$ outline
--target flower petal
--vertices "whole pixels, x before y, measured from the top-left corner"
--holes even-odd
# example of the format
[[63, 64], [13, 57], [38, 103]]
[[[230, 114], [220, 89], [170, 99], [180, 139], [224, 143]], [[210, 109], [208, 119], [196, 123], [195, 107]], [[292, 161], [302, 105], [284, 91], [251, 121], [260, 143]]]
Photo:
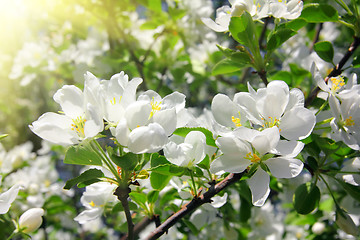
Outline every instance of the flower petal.
[[271, 158], [265, 161], [266, 164], [269, 168], [273, 176], [277, 177], [278, 178], [291, 178], [295, 177], [300, 174], [303, 168], [303, 162], [298, 159], [290, 158], [279, 157], [275, 158]]
[[252, 194], [252, 202], [254, 206], [262, 206], [265, 202], [270, 192], [269, 184], [270, 180], [270, 178], [268, 174], [263, 170], [259, 167], [253, 176], [247, 180], [249, 186]]

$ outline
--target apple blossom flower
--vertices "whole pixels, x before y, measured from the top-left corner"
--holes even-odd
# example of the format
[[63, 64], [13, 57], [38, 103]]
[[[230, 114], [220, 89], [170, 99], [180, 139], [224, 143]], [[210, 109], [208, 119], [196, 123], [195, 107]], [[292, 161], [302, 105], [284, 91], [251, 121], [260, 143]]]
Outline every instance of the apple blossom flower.
[[[300, 160], [293, 158], [298, 155], [304, 146], [303, 142], [280, 140], [280, 135], [277, 127], [268, 128], [260, 132], [256, 130], [243, 127], [239, 127], [232, 132], [215, 140], [217, 145], [221, 151], [221, 155], [212, 162], [210, 169], [213, 172], [223, 171], [233, 173], [238, 173], [243, 171], [249, 166], [255, 164], [262, 166], [265, 165], [270, 171], [272, 175], [278, 178], [291, 178], [296, 177], [302, 170], [303, 164]], [[262, 169], [262, 167], [258, 167], [253, 176], [247, 180], [252, 194], [252, 201], [255, 206], [262, 206], [267, 198], [270, 192], [269, 186], [270, 178], [267, 172]]]
[[303, 1], [301, 0], [284, 0], [286, 1], [280, 0], [270, 0], [269, 5], [270, 11], [269, 15], [270, 15], [276, 18], [293, 19], [295, 19], [299, 17], [303, 8]]
[[248, 118], [251, 123], [262, 128], [270, 128], [274, 126], [278, 127], [281, 136], [289, 140], [300, 140], [305, 138], [311, 134], [316, 122], [316, 118], [314, 113], [304, 107], [304, 96], [300, 89], [295, 88], [290, 90], [287, 84], [282, 81], [274, 80], [269, 83], [266, 88], [260, 88], [256, 91], [248, 84], [249, 93], [245, 92], [236, 93], [234, 97], [234, 102], [244, 107], [248, 115]]
[[360, 97], [358, 96], [348, 99], [344, 99], [340, 102], [334, 95], [329, 95], [329, 103], [331, 111], [334, 117], [330, 123], [331, 128], [335, 133], [340, 135], [342, 141], [351, 148], [355, 150], [359, 150], [360, 137], [358, 133], [360, 124]]
[[183, 143], [177, 144], [175, 142], [171, 141], [164, 146], [163, 151], [164, 149], [164, 154], [168, 161], [176, 165], [186, 167], [191, 167], [200, 162], [205, 158], [206, 154], [206, 139], [205, 135], [201, 132], [197, 131], [193, 131], [188, 133], [185, 138]]
[[86, 187], [86, 190], [80, 200], [82, 204], [87, 208], [77, 216], [73, 219], [81, 224], [87, 223], [89, 221], [99, 218], [102, 214], [104, 210], [106, 203], [112, 200], [115, 201], [115, 197], [112, 193], [114, 192], [116, 185], [111, 185], [105, 182], [98, 182]]
[[231, 17], [239, 17], [246, 11], [255, 19], [259, 19], [264, 18], [268, 16], [269, 6], [268, 1], [264, 0], [229, 0], [231, 7], [227, 6], [220, 7], [216, 11], [216, 18], [214, 22], [211, 18], [201, 18], [204, 24], [213, 30], [217, 32], [224, 32], [228, 31], [228, 28], [230, 23]]
[[168, 138], [175, 130], [177, 126], [177, 115], [185, 106], [185, 95], [175, 92], [163, 98], [158, 94], [152, 90], [148, 90], [139, 96], [137, 100], [129, 105], [125, 110], [124, 114], [125, 118], [120, 121], [115, 128], [115, 127], [110, 128], [111, 131], [121, 145], [127, 147], [131, 152], [139, 154], [144, 153], [150, 153], [159, 151], [168, 142]]
[[56, 144], [67, 145], [76, 144], [85, 139], [93, 137], [103, 130], [103, 117], [100, 111], [96, 105], [91, 104], [85, 96], [90, 94], [86, 93], [87, 85], [87, 81], [85, 81], [85, 93], [75, 86], [71, 85], [65, 85], [54, 94], [54, 100], [61, 106], [63, 114], [48, 112], [40, 116], [38, 120], [29, 125], [30, 129], [36, 134], [45, 140]]
[[22, 214], [19, 219], [19, 229], [23, 229], [24, 230], [20, 230], [25, 233], [29, 233], [34, 231], [38, 229], [41, 226], [42, 222], [42, 217], [44, 214], [44, 210], [41, 208], [31, 208]]
[[360, 93], [360, 86], [357, 82], [357, 78], [356, 74], [352, 74], [352, 75], [348, 80], [346, 84], [345, 83], [344, 79], [342, 76], [332, 77], [328, 79], [327, 84], [324, 80], [319, 70], [315, 64], [314, 62], [311, 67], [311, 72], [315, 81], [320, 89], [325, 92], [319, 92], [318, 97], [324, 98], [325, 100], [328, 99], [328, 95], [331, 94], [341, 99], [349, 99], [354, 97]]

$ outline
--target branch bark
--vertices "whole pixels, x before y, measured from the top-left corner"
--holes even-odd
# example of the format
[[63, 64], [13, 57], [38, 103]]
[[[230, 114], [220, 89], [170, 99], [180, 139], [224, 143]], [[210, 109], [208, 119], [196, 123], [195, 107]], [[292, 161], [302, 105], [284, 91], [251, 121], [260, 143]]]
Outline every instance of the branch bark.
[[[338, 64], [333, 69], [325, 79], [324, 81], [327, 83], [327, 82], [331, 77], [335, 77], [341, 74], [343, 70], [342, 69], [346, 62], [348, 61], [359, 45], [360, 43], [360, 38], [355, 36], [353, 41], [348, 49], [348, 50]], [[318, 88], [317, 86], [308, 96], [306, 100], [305, 101], [305, 107], [308, 107], [315, 98], [320, 90], [319, 86]]]
[[205, 203], [209, 203], [213, 200], [210, 199], [224, 189], [236, 182], [239, 181], [246, 172], [246, 170], [241, 173], [237, 173], [228, 175], [225, 179], [215, 185], [211, 185], [211, 187], [202, 195], [197, 198], [193, 199], [182, 207], [179, 211], [175, 213], [171, 216], [164, 222], [152, 232], [148, 235], [147, 240], [152, 240], [157, 239], [164, 234], [167, 230], [178, 222], [182, 218]]

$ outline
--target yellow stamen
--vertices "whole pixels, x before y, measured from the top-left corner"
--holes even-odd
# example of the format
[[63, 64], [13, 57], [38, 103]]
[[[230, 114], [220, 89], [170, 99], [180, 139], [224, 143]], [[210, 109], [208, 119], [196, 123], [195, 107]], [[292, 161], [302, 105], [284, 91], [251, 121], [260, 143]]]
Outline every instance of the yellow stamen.
[[92, 207], [95, 207], [95, 203], [92, 201], [88, 204]]
[[235, 116], [232, 116], [232, 122], [234, 123], [236, 127], [241, 127], [242, 126], [241, 121], [241, 116], [240, 112], [238, 112], [239, 118], [235, 118]]
[[[115, 97], [112, 97], [114, 98], [110, 100], [110, 103], [113, 105], [115, 105], [117, 102]], [[122, 98], [122, 96], [120, 96], [118, 103], [120, 103]]]
[[355, 124], [354, 119], [353, 121], [352, 116], [350, 116], [346, 119], [345, 119], [344, 123], [345, 121], [345, 126], [354, 126]]
[[150, 103], [151, 104], [152, 110], [150, 114], [149, 119], [152, 117], [153, 117], [154, 113], [155, 113], [160, 110], [161, 110], [161, 102], [157, 102], [153, 99], [155, 98], [153, 97]]
[[80, 138], [81, 137], [85, 137], [84, 131], [85, 123], [87, 120], [80, 116], [80, 117], [75, 118], [77, 119], [72, 119], [73, 123], [72, 125], [71, 123], [71, 130], [76, 131]]
[[343, 77], [334, 78], [336, 77], [331, 77], [330, 80], [332, 83], [331, 90], [332, 92], [336, 92], [338, 90], [343, 86], [345, 85], [345, 83]]
[[280, 123], [280, 120], [275, 117], [276, 118], [270, 117], [268, 117], [268, 120], [266, 120], [263, 118], [260, 119], [264, 121], [264, 124], [262, 126], [265, 128], [270, 128], [275, 126], [279, 127]]
[[261, 158], [259, 157], [254, 153], [254, 154], [250, 152], [246, 155], [245, 159], [247, 159], [251, 161], [252, 163], [256, 163], [261, 161]]

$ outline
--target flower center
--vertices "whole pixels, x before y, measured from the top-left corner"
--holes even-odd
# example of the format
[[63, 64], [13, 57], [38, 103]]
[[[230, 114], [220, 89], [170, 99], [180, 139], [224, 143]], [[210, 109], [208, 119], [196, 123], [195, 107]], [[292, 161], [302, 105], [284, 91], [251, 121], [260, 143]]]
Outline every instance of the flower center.
[[80, 117], [75, 118], [77, 119], [72, 119], [73, 123], [72, 125], [71, 123], [71, 130], [76, 131], [79, 136], [81, 137], [85, 137], [84, 131], [85, 123], [87, 120], [80, 116]]
[[239, 118], [235, 118], [235, 116], [232, 116], [232, 122], [234, 123], [236, 127], [241, 127], [242, 126], [241, 121], [241, 116], [240, 112], [238, 112]]
[[352, 116], [349, 116], [346, 120], [345, 118], [344, 125], [347, 126], [354, 126], [355, 124], [354, 119], [353, 121]]
[[331, 77], [330, 80], [332, 84], [331, 89], [332, 92], [334, 92], [338, 91], [341, 87], [345, 85], [345, 83], [343, 77], [335, 78], [336, 77]]
[[[112, 97], [114, 98], [110, 100], [110, 103], [113, 105], [115, 105], [117, 102], [115, 97]], [[120, 103], [122, 98], [122, 96], [120, 96], [118, 103]]]
[[261, 118], [264, 122], [265, 123], [261, 126], [265, 128], [270, 128], [275, 127], [273, 126], [279, 127], [280, 123], [280, 120], [275, 117], [276, 118], [270, 117], [269, 116], [267, 120], [263, 118]]
[[247, 159], [251, 161], [253, 163], [257, 163], [261, 161], [261, 158], [254, 153], [249, 152], [246, 156], [245, 159]]
[[152, 110], [150, 114], [149, 119], [152, 117], [153, 117], [154, 113], [155, 113], [160, 110], [161, 110], [161, 100], [160, 102], [156, 102], [154, 99], [154, 97], [153, 97], [150, 103], [151, 104]]

